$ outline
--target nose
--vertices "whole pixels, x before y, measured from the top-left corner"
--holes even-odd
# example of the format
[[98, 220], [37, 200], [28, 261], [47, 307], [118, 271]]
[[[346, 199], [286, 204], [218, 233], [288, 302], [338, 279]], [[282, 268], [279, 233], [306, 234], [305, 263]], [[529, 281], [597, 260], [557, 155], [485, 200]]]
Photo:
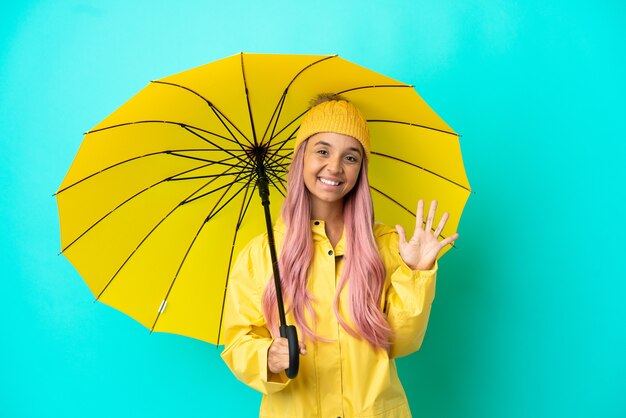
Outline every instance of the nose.
[[327, 168], [329, 172], [334, 173], [341, 173], [343, 170], [342, 162], [342, 158], [338, 157], [333, 157], [328, 160]]

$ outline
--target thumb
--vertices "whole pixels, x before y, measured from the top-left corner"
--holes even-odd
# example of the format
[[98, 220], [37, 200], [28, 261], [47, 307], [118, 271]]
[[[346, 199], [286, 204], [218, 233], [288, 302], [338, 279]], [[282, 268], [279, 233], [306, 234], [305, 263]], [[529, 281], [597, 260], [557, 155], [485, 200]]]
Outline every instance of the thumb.
[[403, 244], [406, 243], [406, 235], [404, 230], [402, 226], [400, 225], [396, 225], [395, 227], [397, 232], [399, 236], [399, 244]]

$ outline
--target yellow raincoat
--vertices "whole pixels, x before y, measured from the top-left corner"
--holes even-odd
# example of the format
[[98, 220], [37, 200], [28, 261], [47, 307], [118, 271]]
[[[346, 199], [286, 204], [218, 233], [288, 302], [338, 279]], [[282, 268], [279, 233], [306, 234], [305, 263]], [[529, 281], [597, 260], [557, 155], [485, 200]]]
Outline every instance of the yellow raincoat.
[[[260, 417], [411, 417], [405, 393], [399, 380], [393, 358], [405, 356], [419, 349], [425, 333], [435, 290], [436, 266], [430, 271], [412, 271], [401, 259], [398, 252], [398, 236], [395, 230], [381, 224], [374, 224], [374, 234], [387, 274], [382, 305], [394, 333], [391, 352], [373, 348], [365, 339], [357, 339], [348, 334], [337, 321], [333, 309], [333, 300], [342, 269], [345, 244], [343, 236], [334, 249], [325, 234], [323, 221], [311, 221], [314, 243], [314, 256], [309, 272], [308, 286], [315, 299], [313, 306], [317, 317], [316, 334], [333, 342], [306, 342], [308, 354], [300, 357], [299, 375], [292, 381], [283, 373], [276, 375], [267, 371], [267, 355], [272, 339], [261, 311], [261, 297], [272, 272], [266, 233], [254, 239], [240, 253], [229, 281], [224, 317], [224, 334], [225, 348], [221, 356], [238, 379], [264, 394], [261, 405]], [[348, 307], [348, 283], [340, 295], [339, 311], [343, 319], [355, 329]], [[274, 228], [278, 252], [285, 234], [285, 226], [280, 220]], [[295, 324], [293, 317], [287, 313], [287, 323]]]

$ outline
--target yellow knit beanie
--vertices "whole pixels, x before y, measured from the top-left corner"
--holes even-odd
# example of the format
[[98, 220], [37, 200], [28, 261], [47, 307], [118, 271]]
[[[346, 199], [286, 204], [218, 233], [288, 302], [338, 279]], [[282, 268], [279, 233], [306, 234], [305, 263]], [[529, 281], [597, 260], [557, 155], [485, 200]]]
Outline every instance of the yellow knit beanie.
[[313, 135], [318, 133], [327, 132], [339, 133], [353, 137], [360, 142], [364, 149], [366, 158], [369, 159], [370, 149], [370, 138], [369, 129], [366, 120], [356, 106], [349, 102], [342, 99], [338, 100], [332, 99], [333, 100], [324, 101], [311, 108], [305, 115], [298, 131], [294, 146], [295, 151], [301, 143]]

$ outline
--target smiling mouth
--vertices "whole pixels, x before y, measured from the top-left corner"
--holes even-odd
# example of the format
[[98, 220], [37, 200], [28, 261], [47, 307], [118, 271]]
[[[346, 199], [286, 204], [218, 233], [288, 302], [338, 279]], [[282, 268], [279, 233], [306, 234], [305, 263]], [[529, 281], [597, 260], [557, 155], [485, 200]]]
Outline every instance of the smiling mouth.
[[318, 179], [324, 184], [332, 186], [337, 186], [341, 184], [340, 182], [334, 181], [327, 179], [319, 177]]

